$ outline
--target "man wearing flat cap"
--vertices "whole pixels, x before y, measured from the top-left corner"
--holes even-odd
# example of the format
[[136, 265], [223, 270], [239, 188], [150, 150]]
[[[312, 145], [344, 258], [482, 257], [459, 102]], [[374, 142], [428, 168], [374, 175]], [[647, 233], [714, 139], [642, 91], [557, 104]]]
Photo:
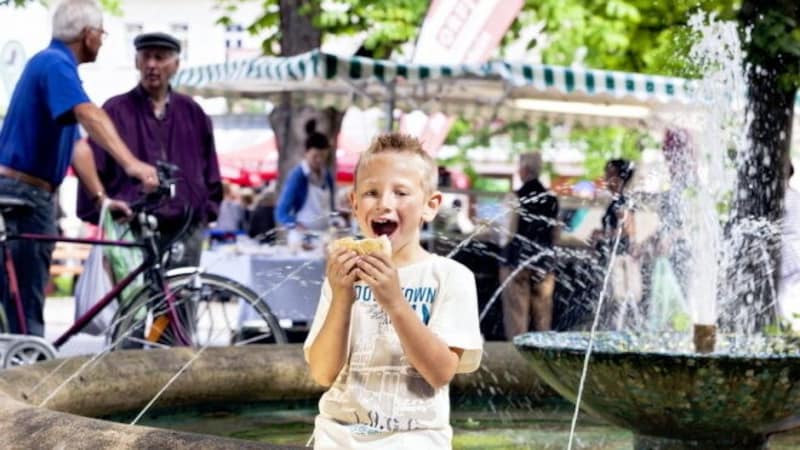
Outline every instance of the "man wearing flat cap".
[[[188, 219], [190, 226], [171, 255], [170, 267], [199, 265], [202, 242], [207, 223], [216, 219], [222, 196], [222, 187], [210, 118], [194, 100], [188, 96], [172, 91], [169, 82], [178, 69], [181, 46], [177, 39], [165, 33], [145, 33], [133, 39], [136, 52], [135, 65], [141, 75], [138, 85], [129, 92], [109, 99], [103, 107], [112, 119], [123, 139], [137, 156], [147, 162], [167, 161], [179, 167], [175, 197], [156, 210], [162, 244], [171, 243]], [[108, 195], [131, 202], [139, 197], [140, 187], [120, 176], [122, 169], [115, 161], [107, 157], [95, 141], [89, 139], [89, 145], [82, 145], [76, 152], [92, 152], [97, 169]], [[97, 221], [97, 204], [85, 194], [78, 198], [78, 213], [83, 219]]]

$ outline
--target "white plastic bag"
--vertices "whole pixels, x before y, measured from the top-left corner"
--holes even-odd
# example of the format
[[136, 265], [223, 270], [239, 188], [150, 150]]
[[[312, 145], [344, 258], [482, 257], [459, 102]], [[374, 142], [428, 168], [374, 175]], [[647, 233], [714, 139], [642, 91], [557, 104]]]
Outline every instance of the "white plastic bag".
[[[103, 246], [93, 246], [85, 263], [81, 274], [75, 287], [75, 321], [84, 314], [112, 289], [113, 285], [110, 274], [105, 265], [105, 252]], [[112, 322], [117, 310], [117, 303], [115, 299], [99, 312], [81, 331], [89, 334], [96, 335], [104, 334]], [[104, 202], [99, 218], [101, 232], [99, 236], [102, 240], [104, 221], [110, 219], [106, 202]]]
[[[75, 288], [75, 321], [84, 314], [105, 295], [113, 288], [110, 276], [105, 267], [104, 260], [104, 252], [102, 246], [94, 246], [90, 252]], [[103, 335], [112, 322], [117, 309], [116, 299], [104, 308], [83, 328], [82, 332], [94, 335]]]

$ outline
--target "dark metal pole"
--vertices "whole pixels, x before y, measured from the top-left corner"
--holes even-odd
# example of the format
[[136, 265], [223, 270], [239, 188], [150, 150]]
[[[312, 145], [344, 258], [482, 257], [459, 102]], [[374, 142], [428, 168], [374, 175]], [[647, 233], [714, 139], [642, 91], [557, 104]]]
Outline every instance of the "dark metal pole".
[[394, 112], [396, 101], [395, 82], [395, 78], [387, 84], [388, 97], [386, 107], [386, 132], [392, 132], [394, 127]]

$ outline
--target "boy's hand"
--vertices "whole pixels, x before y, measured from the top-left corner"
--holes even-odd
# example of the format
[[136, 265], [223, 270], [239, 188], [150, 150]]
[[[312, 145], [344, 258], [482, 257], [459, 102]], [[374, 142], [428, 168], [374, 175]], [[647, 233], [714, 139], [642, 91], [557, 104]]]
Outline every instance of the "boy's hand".
[[352, 302], [355, 296], [354, 293], [353, 285], [357, 278], [356, 264], [359, 258], [357, 254], [349, 249], [339, 248], [331, 252], [328, 258], [326, 269], [326, 275], [330, 283], [333, 295], [333, 298], [347, 298]]
[[390, 258], [384, 254], [372, 253], [358, 259], [356, 272], [358, 277], [363, 281], [369, 285], [378, 302], [385, 311], [396, 306], [396, 302], [404, 300], [402, 294], [399, 282], [398, 272]]

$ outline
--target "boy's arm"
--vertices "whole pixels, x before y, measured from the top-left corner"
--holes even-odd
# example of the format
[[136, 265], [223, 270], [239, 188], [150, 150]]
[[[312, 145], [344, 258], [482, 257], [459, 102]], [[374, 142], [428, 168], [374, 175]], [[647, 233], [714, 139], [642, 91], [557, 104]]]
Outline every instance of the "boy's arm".
[[411, 307], [400, 294], [400, 298], [386, 303], [393, 306], [384, 309], [389, 316], [392, 324], [401, 342], [404, 352], [408, 358], [410, 363], [431, 386], [437, 389], [449, 384], [456, 372], [463, 349], [448, 347], [444, 341], [427, 327], [423, 323]]
[[308, 337], [313, 340], [307, 354], [312, 378], [320, 384], [326, 387], [332, 385], [342, 368], [347, 358], [347, 354], [351, 313], [355, 295], [353, 284], [356, 280], [354, 267], [359, 257], [356, 253], [344, 248], [339, 248], [334, 250], [329, 254], [326, 266], [326, 283], [323, 287], [323, 299], [326, 295], [326, 288], [330, 285], [330, 301], [326, 312], [319, 307], [314, 322], [321, 320], [321, 314], [325, 314], [323, 323], [317, 335]]
[[359, 263], [358, 276], [370, 286], [378, 302], [389, 318], [398, 336], [408, 361], [432, 387], [437, 388], [447, 385], [455, 374], [463, 350], [449, 347], [445, 342], [423, 323], [403, 296], [399, 283], [397, 271], [388, 257], [380, 253], [363, 256]]
[[308, 360], [312, 378], [321, 385], [327, 387], [332, 385], [345, 363], [352, 305], [352, 300], [338, 298], [339, 294], [334, 293], [332, 301], [322, 326], [308, 352]]

